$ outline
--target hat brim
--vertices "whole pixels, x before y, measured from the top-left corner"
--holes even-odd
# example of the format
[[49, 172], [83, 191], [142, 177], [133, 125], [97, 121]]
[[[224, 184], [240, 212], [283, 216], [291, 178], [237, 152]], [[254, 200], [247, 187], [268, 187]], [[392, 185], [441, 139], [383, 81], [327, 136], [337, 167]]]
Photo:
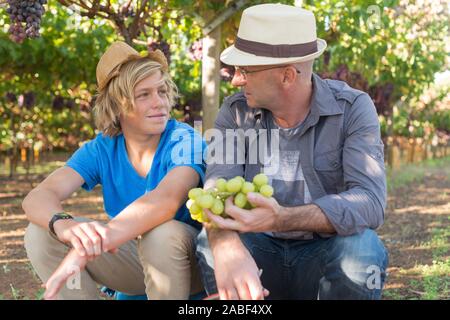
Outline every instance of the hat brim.
[[242, 51], [238, 49], [233, 45], [229, 47], [222, 52], [220, 56], [220, 60], [224, 63], [228, 65], [237, 66], [246, 66], [269, 65], [287, 64], [308, 61], [316, 58], [322, 54], [326, 48], [327, 44], [325, 40], [317, 38], [317, 42], [318, 48], [317, 52], [313, 53], [309, 55], [300, 57], [280, 58], [267, 57], [259, 56]]
[[[128, 62], [133, 60], [137, 60], [143, 58], [142, 56], [135, 54], [129, 54], [127, 58], [121, 61], [114, 66], [107, 75], [101, 82], [97, 80], [98, 84], [97, 86], [97, 90], [99, 91], [103, 90], [110, 81], [112, 78], [116, 76], [116, 74], [114, 71], [121, 67], [124, 64]], [[98, 65], [97, 67], [97, 74], [98, 72]]]
[[98, 83], [97, 90], [99, 91], [103, 90], [113, 77], [117, 75], [114, 71], [119, 69], [124, 64], [133, 60], [146, 59], [150, 59], [157, 62], [161, 64], [163, 71], [168, 72], [169, 68], [167, 60], [161, 50], [157, 49], [157, 50], [150, 52], [143, 56], [139, 54], [131, 54], [125, 59], [116, 65], [109, 73], [104, 80]]

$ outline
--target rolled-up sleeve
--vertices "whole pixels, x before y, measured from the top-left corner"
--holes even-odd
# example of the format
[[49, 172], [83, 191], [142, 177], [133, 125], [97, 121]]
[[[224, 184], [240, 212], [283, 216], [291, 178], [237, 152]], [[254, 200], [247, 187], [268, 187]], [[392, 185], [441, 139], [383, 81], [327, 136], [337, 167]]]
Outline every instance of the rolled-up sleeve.
[[386, 180], [384, 160], [384, 147], [380, 135], [380, 127], [375, 107], [370, 97], [366, 93], [358, 96], [351, 107], [344, 126], [345, 130], [345, 139], [342, 156], [345, 191], [337, 194], [330, 194], [314, 200], [313, 203], [320, 207], [336, 230], [337, 234], [345, 236], [363, 232], [366, 228], [375, 229], [383, 224], [386, 205]]

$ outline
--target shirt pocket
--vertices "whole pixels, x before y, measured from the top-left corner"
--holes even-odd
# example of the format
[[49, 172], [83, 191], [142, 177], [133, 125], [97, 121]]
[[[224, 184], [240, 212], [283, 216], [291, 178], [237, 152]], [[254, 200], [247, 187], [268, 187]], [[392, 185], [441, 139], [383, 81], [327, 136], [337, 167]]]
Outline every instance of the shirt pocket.
[[319, 178], [328, 194], [333, 193], [337, 193], [337, 190], [342, 186], [343, 182], [342, 154], [342, 148], [338, 148], [338, 149], [325, 152], [321, 154], [315, 155], [314, 160], [314, 167]]

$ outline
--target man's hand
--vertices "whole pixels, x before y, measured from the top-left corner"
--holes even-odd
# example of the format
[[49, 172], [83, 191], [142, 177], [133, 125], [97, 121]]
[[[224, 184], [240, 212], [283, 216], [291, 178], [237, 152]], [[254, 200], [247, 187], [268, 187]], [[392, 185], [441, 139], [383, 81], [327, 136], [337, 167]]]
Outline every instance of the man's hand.
[[279, 217], [282, 208], [274, 198], [268, 198], [256, 193], [248, 193], [247, 196], [248, 201], [256, 207], [250, 210], [241, 209], [233, 204], [233, 198], [229, 197], [225, 203], [225, 213], [234, 219], [228, 219], [212, 214], [209, 210], [205, 210], [210, 220], [218, 227], [224, 229], [234, 230], [242, 232], [255, 232], [278, 231]]
[[221, 300], [234, 300], [238, 299], [251, 300], [263, 300], [265, 296], [269, 296], [269, 291], [263, 288], [259, 277], [260, 273], [258, 268], [254, 260], [246, 248], [241, 244], [233, 244], [230, 249], [230, 243], [223, 243], [215, 246], [213, 253], [214, 257], [215, 275], [218, 291]]
[[108, 227], [98, 222], [78, 222], [74, 220], [57, 220], [54, 225], [55, 232], [58, 238], [63, 242], [71, 245], [81, 257], [87, 256], [88, 260], [92, 260], [103, 253], [109, 251], [113, 253], [118, 249], [111, 249], [109, 245], [109, 237], [110, 231]]

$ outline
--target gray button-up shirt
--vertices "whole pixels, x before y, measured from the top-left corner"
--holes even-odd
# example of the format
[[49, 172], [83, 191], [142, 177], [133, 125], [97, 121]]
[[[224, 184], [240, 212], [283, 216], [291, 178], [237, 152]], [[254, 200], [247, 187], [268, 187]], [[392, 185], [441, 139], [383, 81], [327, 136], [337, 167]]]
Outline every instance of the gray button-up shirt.
[[[345, 82], [334, 80], [324, 80], [313, 73], [313, 93], [310, 112], [302, 125], [298, 147], [301, 166], [313, 203], [320, 207], [340, 236], [362, 232], [366, 228], [376, 229], [383, 223], [386, 204], [386, 182], [384, 160], [384, 147], [381, 139], [378, 117], [372, 100], [366, 93], [349, 87]], [[221, 131], [225, 140], [227, 129], [255, 129], [259, 131], [270, 128], [270, 111], [262, 109], [248, 107], [243, 93], [238, 93], [224, 100], [215, 123], [215, 128]], [[210, 185], [212, 180], [222, 177], [227, 179], [239, 175], [250, 181], [257, 173], [262, 172], [260, 163], [250, 161], [251, 138], [245, 141], [245, 163], [226, 164], [216, 163], [208, 163], [206, 174], [206, 185]], [[220, 142], [215, 138], [214, 143]]]

